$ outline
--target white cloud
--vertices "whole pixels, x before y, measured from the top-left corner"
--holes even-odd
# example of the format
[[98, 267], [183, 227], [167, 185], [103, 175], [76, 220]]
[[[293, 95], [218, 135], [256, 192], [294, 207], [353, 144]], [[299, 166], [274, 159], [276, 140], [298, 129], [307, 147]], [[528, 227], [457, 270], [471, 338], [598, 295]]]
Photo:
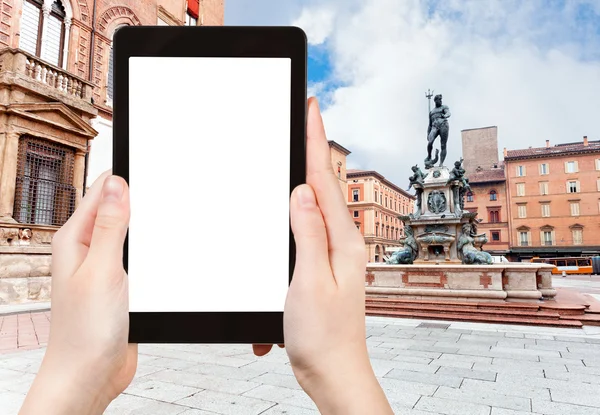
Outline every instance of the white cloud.
[[[545, 145], [546, 138], [553, 143], [580, 141], [585, 134], [592, 140], [600, 139], [600, 125], [597, 121], [600, 95], [600, 38], [596, 20], [583, 18], [576, 13], [578, 4], [589, 4], [591, 10], [600, 13], [600, 2], [580, 0], [567, 1], [563, 9], [552, 8], [542, 0], [363, 0], [304, 0], [269, 1], [227, 0], [228, 10], [246, 18], [227, 24], [298, 24], [305, 29], [310, 41], [329, 48], [335, 83], [345, 85], [330, 92], [318, 83], [312, 90], [329, 102], [324, 114], [328, 136], [353, 152], [348, 159], [350, 166], [376, 170], [403, 187], [407, 184], [410, 166], [417, 162], [422, 166], [426, 153], [427, 107], [425, 92], [429, 87], [444, 95], [444, 103], [451, 109], [448, 163], [458, 159], [461, 153], [461, 129], [498, 125], [500, 153], [505, 146], [511, 149]], [[435, 3], [436, 15], [428, 15], [429, 3]]]
[[[537, 10], [524, 2], [445, 2], [450, 12], [460, 12], [463, 16], [458, 22], [440, 17], [428, 18], [423, 3], [418, 1], [371, 0], [353, 14], [337, 14], [328, 42], [336, 78], [346, 84], [332, 92], [331, 103], [323, 114], [329, 137], [354, 152], [349, 158], [350, 166], [378, 171], [403, 187], [410, 173], [409, 166], [417, 162], [422, 166], [426, 154], [427, 106], [425, 92], [429, 87], [444, 95], [444, 102], [451, 110], [448, 164], [461, 156], [461, 129], [498, 125], [500, 153], [504, 146], [512, 149], [544, 145], [547, 138], [553, 143], [577, 141], [587, 134], [591, 139], [600, 139], [600, 127], [597, 122], [598, 108], [596, 101], [600, 93], [600, 61], [578, 61], [577, 56], [584, 52], [575, 44], [550, 48], [534, 40], [542, 38], [541, 27], [528, 28]], [[506, 22], [512, 22], [505, 30], [502, 25]]]
[[333, 29], [334, 20], [335, 16], [335, 12], [333, 8], [325, 6], [319, 6], [321, 7], [309, 8], [304, 8], [299, 18], [292, 22], [292, 26], [297, 26], [303, 28], [307, 35], [308, 41], [311, 45], [320, 45], [329, 37]]

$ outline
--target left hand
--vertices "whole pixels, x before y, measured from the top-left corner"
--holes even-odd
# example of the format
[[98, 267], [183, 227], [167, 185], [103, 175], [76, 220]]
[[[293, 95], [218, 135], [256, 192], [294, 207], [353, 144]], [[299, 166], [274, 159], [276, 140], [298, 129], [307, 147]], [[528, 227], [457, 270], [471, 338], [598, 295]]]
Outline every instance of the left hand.
[[128, 281], [123, 266], [123, 246], [129, 223], [130, 208], [128, 185], [123, 179], [105, 172], [93, 185], [70, 219], [55, 235], [52, 242], [52, 310], [49, 340], [46, 353], [37, 376], [19, 414], [102, 414], [113, 399], [125, 390], [135, 375], [137, 364], [137, 344], [128, 344], [129, 317], [128, 312]]

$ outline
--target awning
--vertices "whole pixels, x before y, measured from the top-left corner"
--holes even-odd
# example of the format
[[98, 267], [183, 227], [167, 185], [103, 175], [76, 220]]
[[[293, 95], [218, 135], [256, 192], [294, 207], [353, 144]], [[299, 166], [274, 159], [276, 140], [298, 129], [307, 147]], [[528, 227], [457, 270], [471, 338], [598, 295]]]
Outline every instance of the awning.
[[188, 13], [197, 20], [199, 17], [199, 0], [188, 0]]

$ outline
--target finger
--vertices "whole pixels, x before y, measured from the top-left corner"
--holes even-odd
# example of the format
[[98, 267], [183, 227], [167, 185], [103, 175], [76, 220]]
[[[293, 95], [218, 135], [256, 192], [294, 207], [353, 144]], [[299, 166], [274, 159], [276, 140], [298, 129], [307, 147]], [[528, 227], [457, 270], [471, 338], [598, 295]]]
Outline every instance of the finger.
[[253, 343], [252, 348], [253, 346], [253, 351], [255, 355], [260, 357], [265, 355], [269, 353], [271, 350], [273, 345], [254, 345]]
[[130, 217], [129, 194], [127, 183], [119, 176], [110, 176], [105, 181], [102, 190], [102, 195], [95, 221], [88, 256], [96, 271], [100, 274], [105, 274], [114, 271], [116, 267], [122, 269], [123, 248]]
[[333, 275], [329, 260], [327, 233], [323, 218], [316, 201], [315, 195], [311, 187], [307, 184], [296, 187], [292, 193], [290, 207], [291, 225], [296, 245], [296, 256], [294, 274], [291, 284], [312, 284], [327, 283], [325, 277]]
[[52, 252], [53, 257], [52, 264], [52, 275], [59, 277], [63, 275], [71, 275], [78, 269], [85, 258], [90, 244], [94, 224], [98, 207], [100, 202], [102, 186], [106, 178], [112, 173], [110, 169], [101, 175], [93, 184], [73, 214], [69, 219], [54, 236], [52, 242], [53, 247]]
[[317, 101], [311, 98], [308, 105], [307, 138], [307, 183], [314, 189], [318, 205], [323, 215], [327, 230], [329, 249], [336, 255], [354, 257], [355, 252], [344, 252], [349, 243], [363, 241], [349, 215], [347, 205], [340, 187], [338, 178], [334, 174], [331, 162], [331, 155]]

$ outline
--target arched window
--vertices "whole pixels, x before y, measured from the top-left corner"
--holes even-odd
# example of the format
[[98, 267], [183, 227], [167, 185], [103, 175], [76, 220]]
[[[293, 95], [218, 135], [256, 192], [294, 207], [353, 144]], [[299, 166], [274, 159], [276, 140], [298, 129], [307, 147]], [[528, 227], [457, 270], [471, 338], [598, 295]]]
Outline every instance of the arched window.
[[106, 95], [107, 93], [106, 104], [112, 106], [113, 99], [114, 95], [114, 78], [113, 80], [114, 75], [113, 54], [113, 45], [112, 41], [114, 37], [114, 33], [121, 27], [127, 24], [122, 24], [115, 27], [111, 37], [111, 44], [109, 52], [108, 67], [107, 76], [107, 80]]
[[467, 197], [467, 202], [473, 202], [474, 200], [473, 194], [470, 190], [469, 193], [468, 191], [466, 195]]
[[66, 24], [67, 18], [65, 8], [63, 4], [60, 0], [55, 0], [49, 9], [44, 6], [43, 0], [24, 0], [23, 4], [19, 47], [23, 50], [42, 59], [51, 64], [59, 67], [63, 67], [66, 33], [70, 24]]
[[490, 196], [490, 201], [497, 201], [497, 192], [495, 190], [491, 190], [489, 194]]
[[107, 86], [107, 105], [108, 105], [112, 106], [113, 96], [113, 78], [114, 74], [113, 59], [113, 47], [111, 42], [111, 45], [109, 53], [108, 71]]

